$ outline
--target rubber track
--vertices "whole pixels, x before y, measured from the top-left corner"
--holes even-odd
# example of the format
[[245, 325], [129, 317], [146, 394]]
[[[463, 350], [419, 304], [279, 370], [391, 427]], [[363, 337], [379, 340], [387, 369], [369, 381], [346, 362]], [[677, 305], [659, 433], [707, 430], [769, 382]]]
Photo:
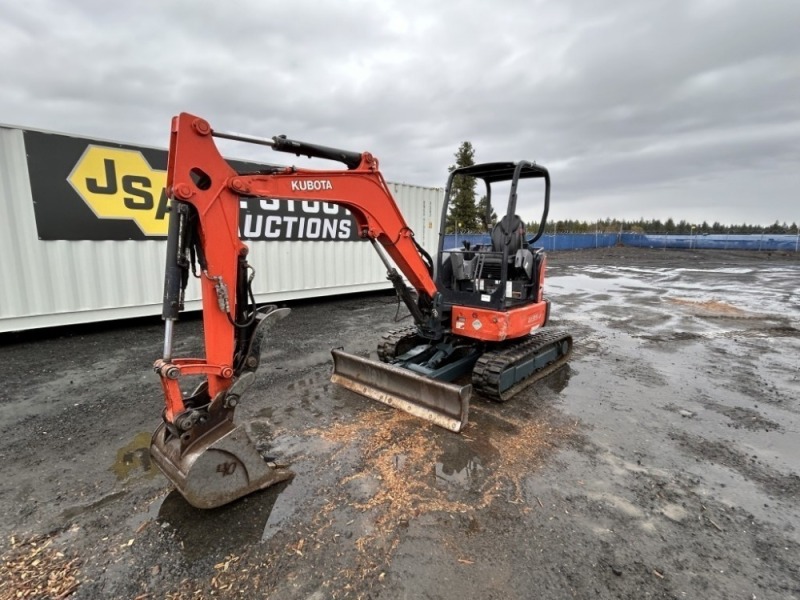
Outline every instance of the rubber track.
[[[472, 380], [474, 391], [493, 401], [505, 402], [519, 392], [561, 367], [568, 359], [572, 351], [572, 338], [570, 334], [564, 331], [554, 330], [543, 330], [525, 338], [519, 342], [499, 350], [489, 351], [482, 355], [474, 366]], [[502, 391], [498, 388], [501, 374], [521, 361], [526, 360], [550, 346], [567, 340], [570, 348], [555, 361], [536, 371], [526, 378], [516, 383], [506, 390]]]
[[400, 343], [417, 337], [417, 327], [413, 325], [386, 332], [388, 333], [383, 334], [377, 348], [378, 358], [383, 362], [391, 362], [397, 355], [397, 348]]

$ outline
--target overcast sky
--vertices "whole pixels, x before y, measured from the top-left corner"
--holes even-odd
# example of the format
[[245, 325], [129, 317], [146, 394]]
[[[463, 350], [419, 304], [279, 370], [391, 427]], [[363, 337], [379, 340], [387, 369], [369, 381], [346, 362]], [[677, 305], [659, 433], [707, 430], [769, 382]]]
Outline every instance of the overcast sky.
[[[205, 117], [216, 129], [269, 137], [277, 135], [376, 154], [387, 180], [441, 187], [461, 141], [472, 141], [478, 161], [530, 159], [550, 168], [553, 180], [551, 217], [592, 220], [605, 217], [763, 223], [800, 221], [800, 0], [641, 0], [453, 1], [367, 1], [135, 2], [27, 0], [0, 4], [0, 123], [166, 147], [171, 116], [185, 110]], [[302, 164], [288, 155], [239, 146], [229, 154], [271, 162]]]

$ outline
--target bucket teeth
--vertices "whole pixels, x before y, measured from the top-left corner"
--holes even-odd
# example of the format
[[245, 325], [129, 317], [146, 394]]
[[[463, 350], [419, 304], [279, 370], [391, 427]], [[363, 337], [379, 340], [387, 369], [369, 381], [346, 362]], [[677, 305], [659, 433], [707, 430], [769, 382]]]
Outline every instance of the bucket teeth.
[[149, 451], [155, 463], [193, 507], [205, 509], [218, 507], [258, 490], [263, 489], [292, 477], [292, 471], [266, 462], [242, 427], [236, 426], [229, 420], [223, 420], [215, 427], [207, 431], [182, 451], [180, 438], [171, 434], [164, 423], [154, 433]]
[[408, 370], [393, 365], [378, 362], [346, 353], [335, 348], [332, 352], [334, 363], [334, 369], [331, 381], [364, 396], [405, 411], [454, 432], [460, 432], [467, 424], [472, 385], [459, 386], [428, 378]]

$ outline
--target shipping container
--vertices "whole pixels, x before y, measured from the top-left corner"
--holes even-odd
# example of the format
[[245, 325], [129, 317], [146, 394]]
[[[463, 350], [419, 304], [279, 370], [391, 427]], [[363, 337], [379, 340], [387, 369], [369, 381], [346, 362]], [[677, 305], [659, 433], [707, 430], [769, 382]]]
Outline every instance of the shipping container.
[[[0, 127], [0, 243], [0, 332], [12, 331], [160, 314], [161, 308], [167, 211], [164, 191], [166, 150], [8, 126]], [[257, 199], [240, 200], [240, 233], [250, 247], [249, 261], [257, 273], [252, 287], [258, 303], [389, 289], [385, 268], [370, 244], [356, 237], [352, 217], [343, 208], [328, 204]], [[437, 246], [443, 190], [391, 182], [390, 189], [418, 242], [431, 253]], [[199, 310], [199, 285], [192, 279], [187, 290], [187, 310]]]

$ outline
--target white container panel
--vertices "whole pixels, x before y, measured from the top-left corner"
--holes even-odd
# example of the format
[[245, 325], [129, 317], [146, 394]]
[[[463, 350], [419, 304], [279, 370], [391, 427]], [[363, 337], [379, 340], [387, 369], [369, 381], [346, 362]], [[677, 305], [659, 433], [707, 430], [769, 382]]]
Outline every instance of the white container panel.
[[[45, 327], [160, 314], [166, 244], [164, 240], [128, 241], [43, 241], [38, 238], [22, 129], [0, 126], [0, 203], [3, 213], [0, 228], [0, 333]], [[249, 261], [256, 271], [254, 293], [258, 302], [277, 302], [302, 298], [386, 289], [392, 286], [386, 279], [385, 268], [369, 242], [335, 241], [249, 241]], [[443, 192], [439, 189], [391, 183], [390, 188], [418, 242], [431, 254], [435, 253]], [[199, 310], [200, 286], [191, 277], [186, 296], [188, 310]]]

